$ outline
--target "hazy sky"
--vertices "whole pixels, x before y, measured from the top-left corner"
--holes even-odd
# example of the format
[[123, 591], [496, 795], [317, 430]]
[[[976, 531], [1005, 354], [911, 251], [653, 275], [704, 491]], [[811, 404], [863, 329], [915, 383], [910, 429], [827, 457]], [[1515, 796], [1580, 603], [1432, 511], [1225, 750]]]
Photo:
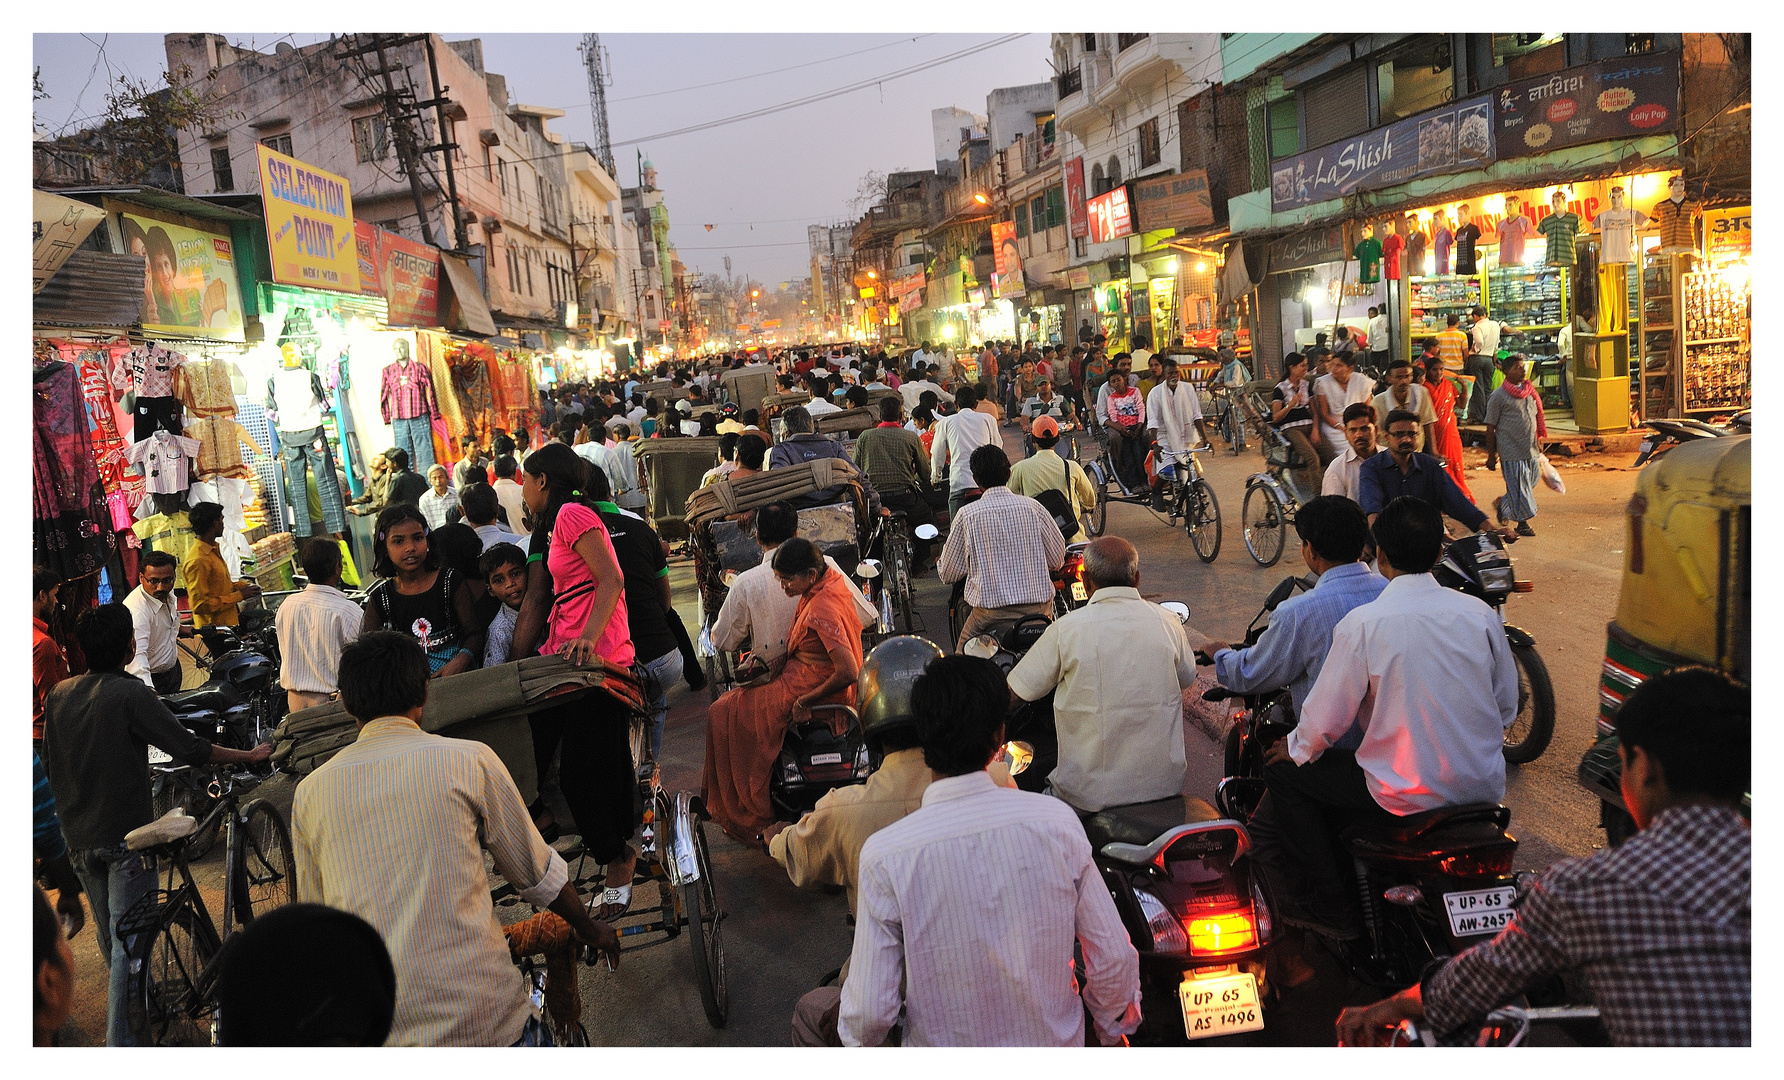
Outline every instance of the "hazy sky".
[[[954, 61], [799, 108], [698, 133], [614, 147], [620, 183], [637, 184], [637, 150], [653, 161], [669, 208], [674, 240], [684, 264], [722, 275], [724, 255], [732, 256], [734, 276], [749, 274], [771, 283], [807, 275], [805, 225], [838, 222], [851, 216], [847, 204], [864, 172], [933, 167], [929, 111], [952, 104], [982, 114], [990, 89], [1043, 81], [1050, 76], [1048, 35], [1035, 33]], [[975, 34], [759, 34], [602, 35], [611, 60], [607, 97], [611, 138], [618, 144], [876, 79], [1005, 36], [988, 32]], [[160, 34], [36, 34], [33, 53], [49, 98], [36, 104], [35, 117], [53, 133], [85, 123], [102, 111], [108, 79], [124, 73], [158, 80], [166, 65]], [[586, 79], [575, 34], [483, 34], [486, 69], [506, 76], [513, 101], [568, 110], [549, 126], [575, 140], [593, 142]], [[230, 36], [230, 40], [267, 52], [278, 39], [305, 45], [320, 38], [315, 34]]]

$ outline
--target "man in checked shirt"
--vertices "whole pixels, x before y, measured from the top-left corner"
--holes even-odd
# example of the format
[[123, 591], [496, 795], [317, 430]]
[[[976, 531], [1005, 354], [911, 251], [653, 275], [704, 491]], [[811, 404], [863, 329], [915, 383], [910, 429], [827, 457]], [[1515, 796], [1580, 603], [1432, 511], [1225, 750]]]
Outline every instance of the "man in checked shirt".
[[1553, 865], [1518, 906], [1513, 921], [1493, 940], [1469, 949], [1425, 976], [1421, 983], [1367, 1008], [1346, 1008], [1337, 1021], [1340, 1045], [1380, 1044], [1402, 1019], [1424, 1019], [1442, 1040], [1468, 1041], [1488, 1013], [1563, 971], [1581, 979], [1614, 1045], [1751, 1045], [1751, 829], [1739, 810], [1750, 785], [1750, 696], [1747, 688], [1714, 669], [1683, 666], [1658, 675], [1634, 689], [1617, 713], [1623, 800], [1641, 831], [1623, 845]]

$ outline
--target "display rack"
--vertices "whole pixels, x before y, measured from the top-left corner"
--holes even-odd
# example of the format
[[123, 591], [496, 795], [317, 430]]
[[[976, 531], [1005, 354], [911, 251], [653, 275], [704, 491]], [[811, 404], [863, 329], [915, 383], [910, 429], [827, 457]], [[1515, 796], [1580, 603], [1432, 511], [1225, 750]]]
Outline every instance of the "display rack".
[[1725, 412], [1746, 408], [1750, 401], [1750, 344], [1748, 333], [1751, 293], [1750, 280], [1735, 282], [1715, 272], [1694, 272], [1681, 275], [1684, 354], [1682, 368], [1685, 414]]
[[1535, 267], [1513, 266], [1489, 270], [1486, 299], [1492, 315], [1509, 329], [1525, 333], [1544, 330], [1557, 331], [1566, 325], [1568, 314], [1568, 272], [1566, 267]]
[[1445, 329], [1448, 315], [1454, 313], [1465, 317], [1471, 308], [1483, 303], [1482, 278], [1478, 275], [1461, 275], [1416, 276], [1409, 279], [1409, 295], [1410, 317], [1408, 324], [1408, 338], [1431, 336]]
[[1632, 358], [1639, 357], [1638, 371], [1641, 384], [1637, 391], [1638, 414], [1643, 419], [1666, 417], [1673, 414], [1677, 400], [1674, 304], [1674, 255], [1647, 252], [1638, 281], [1639, 295], [1631, 304], [1632, 334], [1639, 333], [1639, 352], [1632, 348]]

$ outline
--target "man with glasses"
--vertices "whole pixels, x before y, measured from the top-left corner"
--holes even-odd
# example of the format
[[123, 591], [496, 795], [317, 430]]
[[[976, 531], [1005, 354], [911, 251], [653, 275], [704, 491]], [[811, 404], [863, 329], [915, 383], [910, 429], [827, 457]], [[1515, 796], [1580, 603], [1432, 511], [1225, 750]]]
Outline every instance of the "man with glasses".
[[1386, 505], [1403, 496], [1420, 499], [1460, 522], [1471, 531], [1493, 531], [1515, 544], [1518, 534], [1513, 526], [1489, 527], [1487, 515], [1470, 501], [1436, 458], [1414, 450], [1421, 427], [1416, 413], [1397, 409], [1388, 413], [1386, 420], [1388, 454], [1377, 454], [1358, 467], [1359, 503], [1368, 515], [1371, 527]]

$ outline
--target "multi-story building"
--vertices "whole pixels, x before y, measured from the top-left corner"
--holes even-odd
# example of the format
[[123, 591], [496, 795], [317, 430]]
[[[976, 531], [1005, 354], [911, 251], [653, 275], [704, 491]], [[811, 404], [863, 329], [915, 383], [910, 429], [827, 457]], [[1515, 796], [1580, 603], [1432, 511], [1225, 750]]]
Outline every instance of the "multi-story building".
[[[1230, 233], [1220, 291], [1231, 301], [1250, 296], [1262, 368], [1338, 325], [1362, 325], [1371, 306], [1387, 309], [1392, 331], [1376, 347], [1404, 357], [1456, 313], [1466, 327], [1477, 304], [1507, 328], [1501, 342], [1530, 356], [1559, 422], [1572, 404], [1584, 430], [1618, 430], [1630, 416], [1709, 412], [1744, 400], [1749, 368], [1744, 343], [1696, 342], [1672, 317], [1690, 306], [1708, 265], [1745, 290], [1745, 246], [1699, 238], [1698, 212], [1730, 234], [1745, 234], [1751, 181], [1749, 44], [1744, 34], [1544, 34], [1221, 35], [1221, 86], [1183, 147], [1182, 166], [1204, 168], [1223, 185]], [[1206, 138], [1209, 129], [1246, 133], [1243, 161], [1236, 143]], [[1547, 217], [1572, 214], [1564, 229], [1546, 230]]]
[[1129, 348], [1139, 336], [1158, 346], [1175, 343], [1214, 317], [1202, 301], [1211, 298], [1216, 267], [1208, 257], [1192, 258], [1177, 233], [1208, 225], [1206, 182], [1179, 172], [1181, 138], [1177, 107], [1221, 80], [1220, 36], [1215, 34], [1054, 34], [1052, 43], [1058, 91], [1057, 113], [1072, 252], [1067, 273], [1073, 297], [1072, 323], [1106, 333], [1113, 348]]
[[636, 265], [636, 232], [624, 223], [619, 186], [602, 166], [597, 155], [587, 146], [578, 142], [567, 148], [565, 170], [571, 179], [566, 227], [576, 278], [579, 322], [587, 333], [607, 342], [636, 339], [638, 318], [632, 306], [632, 291], [626, 287], [628, 262], [622, 241], [629, 238], [631, 246], [630, 265]]
[[622, 206], [636, 234], [640, 265], [633, 271], [629, 285], [634, 295], [640, 321], [639, 346], [672, 345], [674, 338], [674, 289], [673, 250], [669, 241], [669, 216], [663, 193], [657, 186], [657, 172], [649, 159], [640, 159], [638, 186], [622, 189]]

